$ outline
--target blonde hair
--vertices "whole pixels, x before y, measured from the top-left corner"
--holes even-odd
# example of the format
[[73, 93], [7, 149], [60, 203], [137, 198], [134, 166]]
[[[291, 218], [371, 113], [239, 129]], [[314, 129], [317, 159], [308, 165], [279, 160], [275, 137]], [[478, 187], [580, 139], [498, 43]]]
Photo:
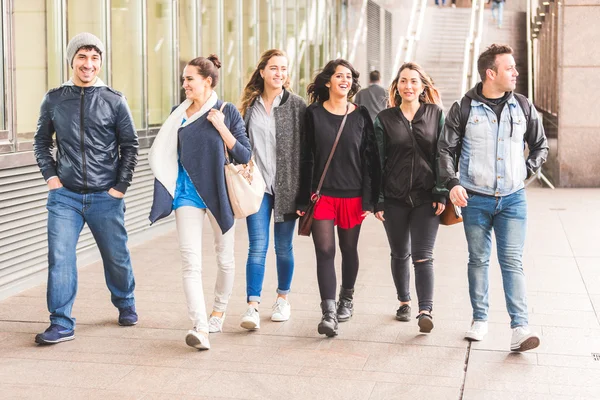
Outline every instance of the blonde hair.
[[389, 88], [389, 103], [390, 107], [396, 107], [400, 105], [403, 100], [398, 92], [397, 87], [401, 72], [405, 69], [409, 69], [415, 71], [419, 74], [422, 83], [424, 87], [424, 90], [419, 99], [421, 102], [435, 104], [442, 107], [442, 102], [440, 93], [435, 87], [431, 78], [426, 73], [420, 65], [412, 62], [407, 62], [401, 66], [395, 78], [392, 82]]

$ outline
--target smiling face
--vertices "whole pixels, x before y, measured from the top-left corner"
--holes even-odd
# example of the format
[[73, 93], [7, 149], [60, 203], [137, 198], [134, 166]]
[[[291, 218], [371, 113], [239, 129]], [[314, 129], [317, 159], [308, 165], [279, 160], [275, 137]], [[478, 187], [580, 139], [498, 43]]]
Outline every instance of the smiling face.
[[503, 54], [497, 55], [495, 61], [496, 71], [489, 69], [487, 71], [487, 78], [497, 91], [504, 92], [515, 91], [517, 80], [519, 74], [516, 68], [516, 64], [512, 54]]
[[198, 68], [194, 66], [186, 65], [183, 72], [183, 82], [182, 87], [185, 91], [186, 98], [193, 101], [204, 99], [211, 90], [212, 78], [209, 77], [205, 78], [198, 73]]
[[101, 54], [97, 50], [81, 48], [74, 57], [72, 62], [73, 72], [73, 81], [75, 85], [83, 87], [91, 86], [95, 83], [96, 78], [100, 71], [102, 62]]
[[417, 71], [407, 68], [406, 68], [401, 71], [397, 86], [398, 93], [402, 99], [402, 102], [408, 102], [418, 101], [419, 97], [424, 90], [424, 86], [421, 79], [420, 75]]
[[329, 89], [329, 93], [330, 97], [347, 97], [350, 90], [352, 86], [353, 80], [352, 73], [350, 69], [339, 64], [336, 68], [334, 73], [331, 77], [330, 81], [326, 85]]
[[277, 90], [282, 88], [286, 82], [288, 77], [288, 73], [287, 69], [288, 61], [286, 57], [282, 56], [274, 56], [269, 59], [265, 68], [260, 71], [261, 77], [263, 78], [265, 86], [271, 89]]

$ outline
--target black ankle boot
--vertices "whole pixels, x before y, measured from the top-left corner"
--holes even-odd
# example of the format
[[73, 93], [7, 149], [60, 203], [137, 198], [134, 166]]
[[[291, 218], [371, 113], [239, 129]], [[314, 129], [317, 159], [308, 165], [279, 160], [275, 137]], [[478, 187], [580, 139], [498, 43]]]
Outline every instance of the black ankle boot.
[[352, 304], [354, 289], [345, 289], [342, 287], [340, 287], [340, 291], [337, 312], [337, 317], [340, 322], [343, 322], [348, 320], [352, 317], [353, 313], [353, 302]]
[[336, 304], [335, 300], [323, 300], [321, 303], [322, 315], [323, 313], [322, 319], [318, 326], [318, 334], [324, 334], [328, 337], [332, 337], [338, 334], [338, 320], [336, 312]]

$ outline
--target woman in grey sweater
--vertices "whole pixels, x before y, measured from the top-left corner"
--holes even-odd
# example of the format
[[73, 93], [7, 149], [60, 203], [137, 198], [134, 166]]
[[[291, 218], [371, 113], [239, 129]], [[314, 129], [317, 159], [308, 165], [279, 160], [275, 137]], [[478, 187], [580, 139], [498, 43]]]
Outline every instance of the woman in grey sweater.
[[247, 224], [249, 239], [249, 250], [246, 268], [247, 296], [248, 308], [242, 317], [241, 327], [251, 330], [260, 329], [260, 320], [258, 311], [264, 278], [266, 255], [269, 244], [270, 222], [272, 213], [274, 216], [274, 242], [278, 279], [277, 298], [272, 311], [271, 321], [288, 321], [292, 309], [287, 299], [290, 289], [294, 268], [294, 259], [292, 242], [295, 228], [296, 212], [295, 200], [300, 187], [300, 138], [303, 127], [306, 104], [302, 98], [289, 92], [288, 59], [284, 51], [273, 49], [264, 52], [243, 93], [240, 108], [253, 149], [257, 165], [266, 182], [265, 194], [259, 211], [247, 218]]

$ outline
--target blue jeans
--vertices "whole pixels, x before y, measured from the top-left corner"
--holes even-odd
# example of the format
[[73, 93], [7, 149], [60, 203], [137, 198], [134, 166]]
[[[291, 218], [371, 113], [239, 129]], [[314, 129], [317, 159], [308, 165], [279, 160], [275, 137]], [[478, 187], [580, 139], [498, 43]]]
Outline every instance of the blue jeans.
[[488, 312], [489, 266], [492, 244], [492, 228], [496, 237], [497, 253], [502, 275], [506, 306], [511, 319], [511, 328], [528, 325], [528, 317], [525, 278], [522, 265], [522, 257], [526, 233], [527, 209], [525, 190], [522, 189], [505, 197], [497, 197], [469, 194], [468, 205], [462, 210], [464, 222], [464, 228], [468, 245], [469, 256], [468, 269], [469, 291], [473, 313], [473, 320], [487, 321]]
[[125, 203], [123, 199], [114, 198], [106, 192], [80, 194], [63, 187], [49, 192], [47, 201], [48, 217], [47, 227], [48, 235], [48, 259], [49, 263], [47, 293], [47, 303], [51, 322], [73, 330], [75, 326], [75, 318], [70, 317], [77, 290], [76, 246], [83, 226], [86, 222], [94, 237], [103, 261], [106, 282], [111, 294], [111, 300], [114, 306], [118, 308], [133, 306], [135, 302], [133, 293], [135, 284], [127, 243], [128, 236], [124, 226]]
[[[274, 205], [274, 196], [265, 193], [259, 211], [247, 218], [247, 225], [249, 240], [249, 249], [246, 267], [247, 297], [247, 302], [254, 301], [260, 303], [265, 271], [266, 256], [269, 244], [270, 224], [271, 216]], [[296, 220], [274, 223], [274, 240], [278, 281], [277, 294], [289, 294], [294, 269], [293, 240]]]
[[504, 2], [502, 2], [498, 3], [492, 0], [491, 9], [492, 14], [493, 18], [497, 21], [499, 28], [502, 24], [503, 20], [503, 14]]

